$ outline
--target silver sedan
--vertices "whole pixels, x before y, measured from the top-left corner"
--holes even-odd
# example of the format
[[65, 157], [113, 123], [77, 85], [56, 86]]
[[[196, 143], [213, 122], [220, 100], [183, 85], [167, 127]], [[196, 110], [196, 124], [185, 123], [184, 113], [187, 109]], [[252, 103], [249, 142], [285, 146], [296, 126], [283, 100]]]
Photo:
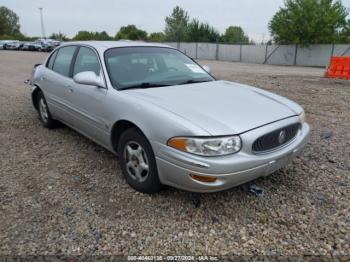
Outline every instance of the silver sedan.
[[306, 122], [303, 109], [291, 100], [257, 88], [227, 81], [216, 80], [209, 72], [209, 68], [201, 66], [179, 51], [166, 45], [127, 41], [107, 42], [91, 42], [67, 43], [55, 49], [43, 64], [35, 67], [31, 79], [33, 104], [44, 127], [53, 128], [58, 121], [62, 122], [119, 156], [120, 165], [127, 182], [136, 190], [148, 193], [158, 192], [164, 184], [194, 192], [213, 192], [227, 189], [260, 177], [268, 175], [285, 166], [302, 151], [309, 138], [310, 128]]

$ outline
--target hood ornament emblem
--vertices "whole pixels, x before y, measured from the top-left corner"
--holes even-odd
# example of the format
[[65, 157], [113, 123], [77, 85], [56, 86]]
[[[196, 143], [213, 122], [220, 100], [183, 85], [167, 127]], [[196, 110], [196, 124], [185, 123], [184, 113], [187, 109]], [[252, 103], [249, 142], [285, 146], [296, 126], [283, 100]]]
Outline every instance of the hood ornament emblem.
[[287, 131], [284, 130], [280, 131], [280, 132], [278, 136], [278, 140], [279, 144], [281, 144], [285, 142], [286, 138], [286, 132]]

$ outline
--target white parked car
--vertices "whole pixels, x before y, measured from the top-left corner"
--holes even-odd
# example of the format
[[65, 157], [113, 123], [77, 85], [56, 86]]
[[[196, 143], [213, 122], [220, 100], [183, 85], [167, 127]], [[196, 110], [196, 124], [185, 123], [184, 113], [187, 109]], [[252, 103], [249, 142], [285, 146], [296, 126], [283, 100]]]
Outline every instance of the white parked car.
[[11, 41], [13, 42], [6, 43], [6, 50], [19, 50], [21, 47], [21, 42], [19, 41]]
[[16, 49], [17, 45], [19, 48], [19, 43], [21, 43], [17, 40], [4, 40], [2, 41], [1, 41], [0, 45], [0, 49], [7, 50], [7, 49], [9, 50]]

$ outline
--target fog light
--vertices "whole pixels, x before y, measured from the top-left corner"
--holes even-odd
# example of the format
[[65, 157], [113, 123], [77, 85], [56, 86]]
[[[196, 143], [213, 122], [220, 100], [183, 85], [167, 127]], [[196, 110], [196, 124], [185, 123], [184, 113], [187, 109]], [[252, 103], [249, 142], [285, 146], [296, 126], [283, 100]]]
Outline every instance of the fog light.
[[208, 183], [212, 183], [216, 181], [217, 179], [216, 177], [206, 176], [202, 176], [198, 175], [190, 174], [190, 177], [195, 180], [202, 182]]

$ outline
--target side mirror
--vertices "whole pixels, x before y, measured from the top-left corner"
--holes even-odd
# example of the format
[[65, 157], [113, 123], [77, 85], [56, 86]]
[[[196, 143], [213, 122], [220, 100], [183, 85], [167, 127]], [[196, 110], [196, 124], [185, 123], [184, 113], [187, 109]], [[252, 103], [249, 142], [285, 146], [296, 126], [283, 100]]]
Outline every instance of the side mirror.
[[81, 72], [77, 74], [73, 77], [74, 82], [78, 83], [79, 84], [95, 86], [101, 88], [106, 88], [104, 83], [103, 82], [102, 78], [96, 75], [95, 72], [91, 71], [84, 71], [86, 72]]
[[211, 70], [209, 66], [205, 65], [202, 66], [205, 71], [209, 73], [210, 73]]

